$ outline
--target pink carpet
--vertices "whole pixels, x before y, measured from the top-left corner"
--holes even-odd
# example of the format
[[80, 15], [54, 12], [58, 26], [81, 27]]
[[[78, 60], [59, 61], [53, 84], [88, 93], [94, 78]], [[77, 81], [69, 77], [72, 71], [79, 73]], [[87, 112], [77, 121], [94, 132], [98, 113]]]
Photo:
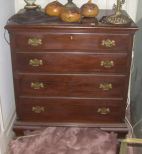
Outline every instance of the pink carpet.
[[85, 128], [65, 127], [49, 127], [39, 132], [35, 132], [32, 134], [17, 139], [12, 141], [10, 145], [10, 154], [116, 154], [117, 142], [117, 135], [113, 133], [108, 133], [103, 131], [99, 129], [91, 128]]

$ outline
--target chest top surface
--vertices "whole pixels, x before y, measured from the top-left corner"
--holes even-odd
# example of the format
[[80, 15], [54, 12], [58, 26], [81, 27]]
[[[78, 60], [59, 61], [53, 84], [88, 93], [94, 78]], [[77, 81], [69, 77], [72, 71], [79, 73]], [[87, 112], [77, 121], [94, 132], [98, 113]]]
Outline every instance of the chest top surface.
[[[7, 29], [10, 31], [10, 30], [19, 29], [32, 29], [50, 29], [62, 29], [67, 30], [71, 29], [78, 30], [80, 29], [85, 30], [89, 29], [91, 33], [92, 32], [96, 30], [99, 31], [107, 30], [106, 31], [107, 33], [108, 29], [110, 31], [125, 31], [134, 31], [134, 33], [137, 29], [137, 27], [135, 23], [131, 20], [131, 23], [127, 25], [118, 25], [106, 24], [103, 20], [105, 17], [110, 15], [114, 13], [113, 12], [112, 10], [100, 10], [100, 12], [97, 18], [82, 18], [80, 22], [76, 23], [67, 23], [62, 21], [57, 17], [51, 17], [44, 14], [43, 12], [39, 11], [30, 11], [20, 10], [18, 13], [18, 14], [13, 15], [8, 21], [6, 26], [4, 27]], [[127, 16], [127, 14], [124, 10], [124, 14], [126, 14]]]

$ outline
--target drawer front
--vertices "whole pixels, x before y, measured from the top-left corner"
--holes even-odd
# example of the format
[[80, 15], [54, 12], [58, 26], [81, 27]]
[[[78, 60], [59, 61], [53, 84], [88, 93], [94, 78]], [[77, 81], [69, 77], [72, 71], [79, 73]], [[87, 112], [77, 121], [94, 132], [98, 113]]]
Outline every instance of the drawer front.
[[48, 53], [41, 53], [37, 52], [39, 53], [16, 53], [16, 69], [21, 72], [41, 72], [60, 73], [89, 73], [100, 72], [121, 73], [125, 73], [127, 72], [128, 62], [128, 55], [126, 54], [103, 54], [83, 53], [79, 52], [69, 53], [58, 53], [54, 52]]
[[39, 96], [68, 97], [95, 97], [100, 98], [104, 97], [111, 98], [119, 98], [124, 96], [126, 77], [124, 76], [106, 76], [86, 75], [21, 75], [17, 77], [19, 78], [17, 81], [19, 89], [18, 90], [20, 93], [20, 95], [31, 96]]
[[79, 49], [87, 51], [89, 50], [110, 51], [114, 52], [115, 51], [126, 51], [129, 49], [129, 45], [130, 37], [128, 34], [123, 34], [95, 33], [88, 33], [84, 34], [78, 33], [68, 33], [70, 34], [64, 33], [46, 33], [38, 32], [40, 33], [33, 32], [27, 33], [26, 32], [19, 34], [15, 35], [15, 48], [22, 49], [34, 49], [34, 51], [41, 49], [50, 49], [67, 50], [65, 49], [77, 50]]
[[122, 122], [124, 118], [124, 107], [121, 101], [119, 100], [114, 100], [112, 101], [106, 100], [82, 99], [45, 99], [31, 98], [33, 99], [27, 98], [20, 98], [20, 102], [17, 104], [19, 109], [18, 112], [18, 117], [23, 121], [30, 121], [35, 122], [33, 121], [46, 122], [65, 122], [70, 123], [68, 122], [75, 123], [92, 123], [96, 122], [101, 123], [113, 123]]

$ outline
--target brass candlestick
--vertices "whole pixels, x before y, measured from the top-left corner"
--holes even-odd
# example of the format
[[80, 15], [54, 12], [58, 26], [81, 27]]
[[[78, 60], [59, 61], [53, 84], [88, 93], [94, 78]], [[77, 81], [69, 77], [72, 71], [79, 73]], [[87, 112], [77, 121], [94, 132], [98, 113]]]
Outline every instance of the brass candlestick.
[[119, 24], [117, 25], [125, 24], [129, 24], [131, 21], [131, 19], [127, 16], [122, 13], [122, 6], [125, 2], [125, 0], [117, 0], [117, 6], [116, 4], [114, 10], [115, 8], [115, 13], [114, 14], [107, 17], [105, 18], [107, 19], [105, 19], [107, 23], [114, 24]]

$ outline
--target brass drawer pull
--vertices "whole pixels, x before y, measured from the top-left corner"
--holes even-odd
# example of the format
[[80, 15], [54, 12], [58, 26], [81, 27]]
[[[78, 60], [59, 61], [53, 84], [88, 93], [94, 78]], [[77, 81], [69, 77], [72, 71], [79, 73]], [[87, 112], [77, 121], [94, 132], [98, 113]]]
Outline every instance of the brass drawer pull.
[[39, 59], [30, 59], [29, 61], [29, 65], [33, 66], [34, 67], [38, 67], [43, 65], [43, 60]]
[[110, 108], [102, 107], [103, 108], [98, 108], [97, 112], [102, 115], [106, 115], [110, 113], [110, 111], [111, 113]]
[[40, 88], [44, 88], [44, 84], [41, 82], [32, 82], [31, 84], [31, 88], [37, 90], [42, 89]]
[[99, 87], [101, 89], [104, 91], [108, 91], [112, 89], [112, 84], [110, 83], [106, 83], [102, 84], [102, 82]]
[[42, 106], [33, 106], [32, 108], [32, 112], [36, 113], [40, 113], [45, 112], [45, 108]]
[[117, 46], [116, 45], [116, 44], [115, 40], [105, 39], [107, 40], [102, 40], [102, 41], [101, 45], [106, 47], [109, 48]]
[[30, 45], [34, 47], [36, 47], [40, 45], [42, 45], [42, 39], [40, 38], [32, 37], [34, 38], [29, 38], [28, 41], [28, 45]]
[[110, 60], [105, 60], [107, 61], [101, 61], [100, 65], [105, 68], [112, 68], [114, 65], [114, 61]]

